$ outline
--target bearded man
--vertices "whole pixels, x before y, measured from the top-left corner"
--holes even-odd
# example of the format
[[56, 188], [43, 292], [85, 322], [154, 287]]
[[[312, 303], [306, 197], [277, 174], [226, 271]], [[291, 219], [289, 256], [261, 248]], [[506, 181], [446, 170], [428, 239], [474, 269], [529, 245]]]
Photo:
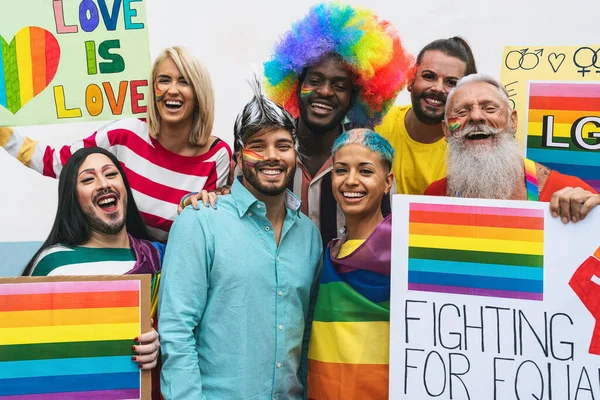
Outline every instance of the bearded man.
[[508, 96], [502, 84], [491, 76], [480, 74], [474, 74], [461, 79], [453, 90], [449, 93], [446, 104], [444, 123], [442, 127], [448, 144], [447, 177], [431, 184], [425, 192], [426, 195], [497, 199], [529, 200], [550, 202], [550, 209], [553, 216], [561, 218], [563, 223], [576, 222], [585, 218], [592, 208], [600, 204], [600, 196], [588, 185], [579, 178], [562, 174], [523, 157], [522, 151], [515, 137], [518, 121], [516, 111], [511, 109]]
[[393, 106], [375, 131], [388, 140], [395, 150], [395, 159], [393, 165], [393, 170], [398, 194], [422, 194], [430, 184], [446, 175], [446, 151], [447, 147], [442, 128], [447, 94], [453, 89], [460, 78], [477, 72], [475, 61], [469, 44], [459, 36], [446, 39], [438, 39], [426, 45], [417, 55], [414, 73], [407, 88], [411, 95], [411, 104], [403, 106]]
[[300, 210], [300, 201], [288, 188], [296, 170], [297, 142], [295, 122], [292, 115], [262, 95], [258, 78], [251, 81], [254, 97], [238, 116], [235, 126], [236, 155], [242, 174], [234, 180], [230, 195], [221, 197], [217, 209], [187, 207], [176, 220], [170, 233], [160, 290], [159, 313], [163, 363], [161, 389], [165, 399], [223, 399], [260, 398], [303, 399], [306, 387], [308, 341], [317, 286], [322, 247], [319, 230]]

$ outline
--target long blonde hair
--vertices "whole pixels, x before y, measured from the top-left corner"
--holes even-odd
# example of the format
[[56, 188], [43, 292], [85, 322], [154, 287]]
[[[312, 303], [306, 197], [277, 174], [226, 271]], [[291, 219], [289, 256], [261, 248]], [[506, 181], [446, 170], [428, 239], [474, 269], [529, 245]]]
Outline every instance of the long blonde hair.
[[153, 65], [151, 77], [152, 86], [149, 91], [148, 114], [149, 133], [153, 138], [157, 138], [160, 130], [161, 120], [155, 101], [155, 92], [154, 87], [157, 76], [158, 67], [162, 61], [168, 58], [173, 60], [183, 77], [188, 81], [192, 88], [196, 97], [197, 102], [197, 106], [193, 114], [192, 128], [188, 140], [191, 146], [206, 146], [211, 135], [214, 121], [215, 98], [210, 76], [207, 69], [193, 56], [185, 49], [179, 46], [175, 46], [166, 49], [157, 57]]

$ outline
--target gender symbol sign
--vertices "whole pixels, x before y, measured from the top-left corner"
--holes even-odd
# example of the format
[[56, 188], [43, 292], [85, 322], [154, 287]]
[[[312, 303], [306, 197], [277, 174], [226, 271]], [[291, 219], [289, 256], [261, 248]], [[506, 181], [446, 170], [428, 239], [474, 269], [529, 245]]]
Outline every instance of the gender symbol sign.
[[581, 223], [565, 225], [550, 216], [548, 203], [448, 198], [394, 195], [393, 213], [409, 218], [393, 218], [390, 353], [390, 398], [401, 400], [425, 399], [456, 400], [576, 400], [600, 398], [600, 323], [600, 251], [597, 227], [600, 223], [600, 210], [595, 210]]
[[580, 177], [596, 190], [600, 190], [600, 45], [582, 46], [538, 46], [506, 47], [503, 56], [501, 77], [509, 95], [511, 106], [517, 110], [519, 117], [519, 126], [517, 135], [524, 143], [527, 157], [548, 167], [563, 173]]
[[41, 2], [37, 0], [8, 1], [0, 14], [0, 126], [36, 125], [73, 121], [116, 119], [144, 115], [146, 111], [146, 94], [150, 69], [150, 60], [145, 5], [145, 0], [50, 0]]

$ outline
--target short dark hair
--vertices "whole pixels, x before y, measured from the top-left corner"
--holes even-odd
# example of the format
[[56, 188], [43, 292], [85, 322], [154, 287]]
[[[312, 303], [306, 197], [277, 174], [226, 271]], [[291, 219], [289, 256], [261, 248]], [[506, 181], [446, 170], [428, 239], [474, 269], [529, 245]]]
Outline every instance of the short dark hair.
[[96, 147], [81, 148], [73, 153], [63, 167], [59, 177], [58, 192], [58, 202], [57, 213], [52, 227], [49, 236], [26, 266], [23, 275], [27, 276], [31, 274], [35, 262], [42, 251], [56, 244], [63, 244], [69, 246], [77, 246], [85, 243], [90, 239], [91, 230], [87, 219], [77, 199], [76, 188], [78, 171], [81, 165], [89, 155], [99, 153], [108, 157], [119, 171], [122, 177], [127, 194], [126, 229], [129, 234], [138, 239], [153, 240], [153, 239], [142, 219], [140, 213], [134, 200], [128, 180], [120, 163], [114, 155], [105, 149]]
[[426, 45], [419, 53], [416, 60], [416, 65], [419, 66], [426, 51], [438, 50], [449, 56], [457, 58], [463, 61], [466, 65], [465, 76], [472, 74], [477, 73], [476, 63], [471, 49], [468, 43], [461, 37], [456, 36], [446, 39], [438, 39]]

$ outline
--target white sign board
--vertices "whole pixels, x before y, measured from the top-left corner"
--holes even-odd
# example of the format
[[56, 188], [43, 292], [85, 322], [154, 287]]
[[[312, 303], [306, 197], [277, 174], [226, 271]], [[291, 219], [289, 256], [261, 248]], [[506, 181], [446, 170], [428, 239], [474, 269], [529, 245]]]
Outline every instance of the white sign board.
[[600, 328], [594, 333], [595, 317], [600, 317], [600, 262], [592, 256], [600, 244], [600, 210], [595, 210], [582, 222], [565, 225], [550, 215], [548, 203], [464, 199], [421, 196], [395, 196], [393, 206], [393, 230], [390, 357], [390, 399], [515, 400], [569, 400], [600, 399]]

